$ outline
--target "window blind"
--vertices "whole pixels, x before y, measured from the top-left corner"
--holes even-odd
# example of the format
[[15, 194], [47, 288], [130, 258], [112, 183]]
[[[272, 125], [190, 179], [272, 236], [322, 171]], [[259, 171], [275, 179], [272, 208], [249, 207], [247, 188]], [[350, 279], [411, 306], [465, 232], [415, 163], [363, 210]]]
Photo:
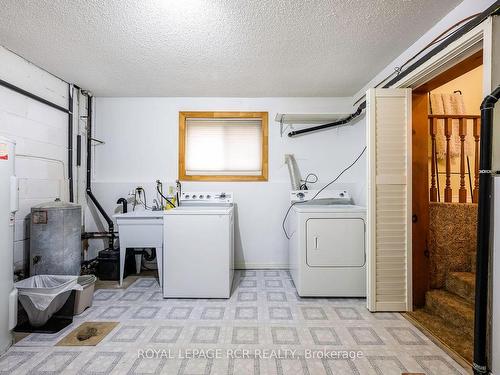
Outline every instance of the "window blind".
[[187, 175], [246, 175], [253, 176], [262, 174], [262, 120], [258, 118], [186, 118], [186, 145], [185, 155]]

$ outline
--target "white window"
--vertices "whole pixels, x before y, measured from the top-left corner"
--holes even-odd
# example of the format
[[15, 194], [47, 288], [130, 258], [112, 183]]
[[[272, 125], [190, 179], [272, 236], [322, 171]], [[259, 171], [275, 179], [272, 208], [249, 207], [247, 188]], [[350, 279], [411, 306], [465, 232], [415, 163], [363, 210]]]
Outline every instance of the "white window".
[[179, 175], [182, 180], [245, 181], [252, 181], [267, 180], [267, 124], [267, 113], [259, 112], [180, 112], [180, 120]]

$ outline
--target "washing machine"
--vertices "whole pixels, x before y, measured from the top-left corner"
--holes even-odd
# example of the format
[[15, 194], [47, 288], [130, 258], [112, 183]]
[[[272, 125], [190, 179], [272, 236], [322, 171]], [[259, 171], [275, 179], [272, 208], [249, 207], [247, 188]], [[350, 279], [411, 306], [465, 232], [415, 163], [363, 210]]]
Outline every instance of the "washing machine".
[[234, 230], [233, 197], [232, 193], [216, 192], [183, 192], [180, 197], [178, 207], [165, 211], [163, 219], [163, 294], [164, 298], [230, 298], [234, 272]]
[[289, 270], [299, 296], [310, 297], [366, 297], [366, 208], [352, 204], [352, 200], [348, 192], [344, 190], [323, 191], [317, 199], [311, 200], [318, 191], [310, 190], [304, 191], [291, 191], [291, 207], [288, 225], [289, 247]]

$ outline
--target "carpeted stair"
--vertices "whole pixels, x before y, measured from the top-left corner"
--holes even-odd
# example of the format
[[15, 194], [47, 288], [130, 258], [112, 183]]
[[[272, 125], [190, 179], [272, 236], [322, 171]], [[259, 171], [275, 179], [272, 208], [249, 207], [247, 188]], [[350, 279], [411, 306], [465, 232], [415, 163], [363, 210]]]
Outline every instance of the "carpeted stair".
[[445, 320], [447, 324], [460, 330], [472, 338], [473, 332], [474, 312], [473, 305], [461, 297], [446, 290], [432, 290], [426, 293], [426, 310], [431, 313], [440, 317]]
[[446, 278], [445, 289], [437, 289], [431, 290], [426, 293], [426, 303], [425, 307], [410, 314], [410, 316], [447, 346], [458, 354], [470, 363], [472, 362], [474, 314], [475, 274], [471, 272], [449, 272]]
[[411, 320], [425, 332], [426, 331], [439, 339], [440, 342], [452, 350], [468, 362], [472, 364], [472, 350], [473, 340], [467, 335], [461, 334], [459, 330], [449, 325], [445, 319], [440, 318], [440, 317], [430, 313], [424, 309], [418, 309], [408, 314]]
[[458, 354], [470, 363], [472, 362], [474, 314], [475, 279], [476, 261], [477, 204], [431, 202], [429, 206], [429, 231], [428, 238], [429, 262], [431, 271], [429, 277], [430, 290], [426, 292], [425, 306], [409, 314], [410, 318], [419, 326], [436, 338], [446, 347]]
[[461, 297], [470, 303], [474, 305], [475, 289], [475, 274], [471, 272], [450, 272], [447, 277], [446, 282], [446, 290], [457, 295]]

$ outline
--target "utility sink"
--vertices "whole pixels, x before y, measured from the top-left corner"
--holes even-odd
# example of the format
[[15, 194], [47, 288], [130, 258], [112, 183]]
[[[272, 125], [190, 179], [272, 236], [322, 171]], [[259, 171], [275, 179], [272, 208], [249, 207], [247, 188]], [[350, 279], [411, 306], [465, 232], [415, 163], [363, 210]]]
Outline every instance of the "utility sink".
[[[125, 256], [127, 248], [155, 248], [156, 252], [160, 286], [162, 286], [162, 269], [163, 247], [163, 219], [166, 211], [161, 211], [144, 210], [140, 211], [135, 211], [114, 215], [118, 225], [120, 248], [120, 285], [122, 285]], [[141, 267], [141, 256], [136, 254], [136, 267], [138, 273]]]

